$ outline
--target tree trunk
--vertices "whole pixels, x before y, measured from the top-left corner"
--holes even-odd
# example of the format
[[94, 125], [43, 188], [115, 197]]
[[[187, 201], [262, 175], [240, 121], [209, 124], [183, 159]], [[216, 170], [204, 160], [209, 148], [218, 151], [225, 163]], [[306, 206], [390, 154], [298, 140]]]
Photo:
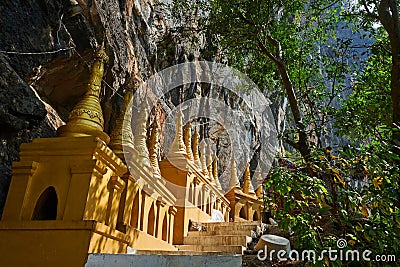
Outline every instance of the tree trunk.
[[379, 15], [378, 18], [384, 27], [388, 34], [390, 42], [391, 48], [392, 63], [391, 76], [391, 92], [393, 111], [393, 133], [392, 138], [393, 146], [393, 150], [396, 154], [400, 155], [400, 64], [400, 27], [399, 12], [398, 7], [397, 0], [382, 0], [379, 5], [378, 12]]
[[[279, 70], [288, 99], [290, 106], [299, 135], [299, 139], [295, 144], [291, 144], [294, 148], [298, 150], [308, 165], [310, 162], [310, 154], [311, 150], [310, 149], [307, 135], [305, 131], [305, 127], [302, 122], [301, 114], [300, 110], [294, 91], [293, 85], [288, 75], [287, 70], [285, 66], [282, 62], [276, 62]], [[312, 174], [312, 170], [310, 174]]]
[[[388, 34], [390, 42], [391, 48], [392, 63], [391, 76], [391, 93], [393, 110], [392, 139], [392, 151], [398, 155], [400, 155], [400, 64], [400, 25], [398, 5], [397, 0], [381, 0], [378, 10], [378, 17]], [[400, 206], [400, 194], [398, 194], [397, 205]], [[398, 165], [400, 165], [400, 161], [398, 161]]]

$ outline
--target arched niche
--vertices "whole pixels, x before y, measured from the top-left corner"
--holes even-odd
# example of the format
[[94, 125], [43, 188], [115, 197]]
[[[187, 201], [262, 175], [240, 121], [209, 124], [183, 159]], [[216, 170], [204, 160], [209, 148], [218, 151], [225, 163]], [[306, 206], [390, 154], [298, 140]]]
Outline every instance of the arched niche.
[[255, 211], [253, 215], [253, 221], [257, 221], [260, 220], [260, 217], [257, 211]]
[[199, 190], [197, 202], [197, 207], [200, 209], [202, 209], [202, 192], [200, 191]]
[[193, 200], [193, 187], [191, 183], [190, 185], [189, 192], [188, 201], [192, 203], [194, 203]]
[[210, 215], [211, 215], [210, 205], [211, 205], [210, 201], [210, 197], [207, 198], [206, 209], [206, 213]]
[[56, 220], [57, 216], [58, 199], [56, 191], [54, 187], [50, 186], [43, 191], [37, 201], [35, 205], [34, 212], [33, 210], [32, 220]]
[[154, 203], [151, 206], [151, 207], [148, 214], [148, 218], [147, 233], [150, 235], [154, 235], [155, 216]]
[[247, 219], [247, 215], [246, 212], [247, 214], [246, 210], [246, 206], [244, 206], [240, 209], [239, 216], [240, 218]]
[[137, 229], [138, 229], [139, 215], [139, 190], [136, 194], [132, 205], [131, 220], [130, 222], [131, 226]]
[[168, 229], [167, 224], [167, 212], [164, 216], [162, 227], [162, 240], [167, 241], [167, 233]]

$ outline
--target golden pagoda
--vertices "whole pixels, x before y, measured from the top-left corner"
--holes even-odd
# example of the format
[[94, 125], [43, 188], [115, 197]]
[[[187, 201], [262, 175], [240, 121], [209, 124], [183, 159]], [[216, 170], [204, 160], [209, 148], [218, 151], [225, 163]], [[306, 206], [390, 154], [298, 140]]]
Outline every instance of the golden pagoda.
[[231, 162], [231, 177], [230, 181], [229, 188], [240, 188], [240, 184], [239, 180], [237, 176], [237, 172], [235, 159], [234, 155], [232, 155]]
[[243, 188], [240, 188], [240, 184], [237, 175], [236, 165], [235, 160], [233, 155], [232, 160], [230, 188], [224, 196], [229, 200], [231, 209], [230, 214], [230, 219], [233, 221], [253, 221], [260, 220], [261, 216], [261, 210], [263, 206], [263, 202], [257, 197], [251, 182], [250, 175], [250, 164], [246, 163], [245, 171], [244, 176]]
[[177, 113], [176, 116], [176, 133], [172, 143], [171, 144], [169, 148], [168, 157], [172, 159], [175, 158], [187, 157], [186, 147], [184, 142], [183, 139], [183, 131], [182, 127], [183, 121], [183, 114], [181, 109], [179, 108]]
[[94, 54], [94, 62], [92, 66], [89, 82], [87, 86], [87, 91], [81, 100], [76, 105], [70, 113], [67, 124], [62, 126], [57, 129], [58, 136], [63, 137], [69, 136], [73, 137], [86, 136], [97, 136], [107, 144], [110, 140], [109, 136], [103, 132], [104, 126], [104, 121], [101, 107], [99, 99], [101, 88], [101, 84], [103, 77], [105, 63], [107, 63], [109, 58], [105, 52], [104, 41], [99, 49]]
[[161, 175], [159, 167], [158, 158], [158, 128], [159, 128], [157, 120], [155, 119], [153, 123], [149, 142], [149, 156], [152, 169], [153, 169], [154, 177], [159, 178], [161, 178]]
[[197, 166], [200, 170], [201, 168], [201, 163], [199, 153], [199, 134], [197, 130], [197, 128], [195, 128], [195, 131], [193, 135], [193, 158], [194, 162]]
[[219, 182], [218, 169], [218, 158], [216, 155], [213, 162], [213, 174], [217, 188], [221, 191], [222, 191], [222, 187], [220, 181]]
[[146, 166], [150, 166], [150, 161], [148, 148], [146, 144], [147, 134], [147, 130], [148, 110], [148, 106], [147, 101], [144, 101], [141, 105], [140, 110], [137, 110], [138, 114], [136, 118], [136, 124], [134, 134], [134, 141], [135, 149], [137, 150], [138, 154], [139, 160], [142, 164]]
[[[258, 221], [262, 204], [252, 192], [249, 165], [246, 170], [245, 181], [245, 190], [241, 190], [236, 167], [235, 156], [232, 155], [230, 190], [224, 195], [218, 176], [218, 157], [214, 157], [210, 143], [206, 152], [206, 139], [201, 142], [201, 156], [199, 156], [199, 135], [196, 129], [192, 138], [190, 122], [183, 128], [183, 114], [180, 108], [176, 115], [176, 132], [167, 157], [159, 162], [159, 125], [156, 117], [151, 127], [151, 131], [147, 131], [149, 116], [148, 104], [145, 100], [140, 105], [132, 132], [132, 98], [141, 81], [136, 69], [127, 84], [121, 111], [110, 137], [103, 132], [104, 122], [99, 98], [105, 65], [108, 59], [103, 44], [94, 52], [94, 59], [86, 93], [71, 111], [68, 122], [57, 130], [58, 137], [34, 139], [31, 143], [21, 144], [20, 162], [13, 162], [12, 178], [0, 226], [0, 259], [1, 266], [85, 266], [89, 254], [127, 254], [130, 250], [174, 252], [189, 247], [194, 251], [201, 252], [205, 249], [241, 253], [247, 244], [247, 236], [233, 237], [229, 234], [221, 234], [217, 239], [211, 230], [207, 234], [190, 232], [192, 222], [207, 223], [211, 226], [217, 219], [220, 226], [229, 226], [229, 221]], [[27, 255], [21, 258], [21, 251]], [[248, 225], [255, 226], [257, 222]]]
[[133, 94], [135, 83], [133, 76], [128, 83], [124, 97], [122, 108], [119, 116], [116, 123], [115, 127], [111, 133], [109, 147], [123, 160], [125, 160], [124, 155], [124, 146], [134, 148], [134, 141], [133, 143], [134, 137], [132, 131], [131, 124], [125, 122], [130, 122], [132, 118], [132, 112], [131, 103], [133, 98]]
[[189, 160], [193, 161], [194, 159], [193, 153], [192, 150], [192, 140], [191, 127], [191, 123], [189, 122], [185, 125], [184, 130], [184, 141], [186, 149], [186, 152]]
[[207, 165], [206, 160], [206, 142], [203, 140], [200, 144], [200, 155], [201, 169], [204, 175], [206, 175], [208, 179], [209, 178], [208, 173]]
[[244, 176], [243, 191], [245, 194], [249, 194], [254, 195], [255, 193], [254, 188], [251, 181], [250, 172], [250, 165], [248, 162], [246, 165]]
[[[87, 92], [71, 112], [68, 122], [57, 130], [59, 137], [34, 139], [31, 143], [21, 144], [20, 162], [13, 162], [13, 174], [0, 226], [0, 239], [8, 242], [0, 242], [0, 249], [2, 256], [2, 266], [83, 266], [89, 253], [124, 253], [130, 241], [129, 236], [117, 230], [119, 206], [122, 192], [125, 187], [125, 182], [122, 178], [127, 172], [127, 167], [121, 160], [106, 144], [110, 139], [103, 131], [103, 118], [99, 100], [99, 96], [104, 68], [104, 64], [108, 58], [104, 52], [104, 42], [95, 53]], [[21, 257], [21, 250], [28, 253], [26, 257]]]
[[216, 184], [213, 172], [213, 153], [211, 145], [211, 143], [208, 144], [208, 145], [207, 167], [209, 177], [211, 184], [212, 182], [215, 186]]
[[261, 192], [263, 192], [263, 188], [262, 184], [259, 184], [257, 187], [256, 192], [255, 192], [258, 199], [261, 199], [263, 197], [263, 193]]

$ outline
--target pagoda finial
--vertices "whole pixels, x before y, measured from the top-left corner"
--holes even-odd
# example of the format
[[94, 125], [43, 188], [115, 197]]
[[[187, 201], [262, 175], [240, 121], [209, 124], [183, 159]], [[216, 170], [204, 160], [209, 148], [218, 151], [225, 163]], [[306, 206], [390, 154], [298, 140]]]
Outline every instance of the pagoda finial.
[[215, 156], [213, 162], [213, 174], [216, 185], [219, 190], [222, 190], [222, 187], [219, 180], [218, 175], [218, 158], [219, 157]]
[[201, 164], [199, 156], [199, 135], [196, 127], [193, 136], [193, 158], [196, 165], [200, 168], [201, 168]]
[[235, 160], [234, 156], [232, 153], [231, 164], [231, 173], [230, 188], [234, 188], [235, 187], [240, 188], [240, 184], [239, 180], [237, 176], [237, 172]]
[[262, 192], [263, 188], [262, 186], [263, 184], [262, 171], [260, 167], [257, 170], [257, 181], [258, 185], [257, 185], [255, 193], [257, 197], [257, 198], [261, 198], [262, 196]]
[[189, 122], [185, 125], [184, 130], [184, 144], [185, 142], [186, 151], [188, 158], [193, 161], [194, 159], [192, 151], [192, 144], [191, 123]]
[[183, 114], [181, 109], [179, 106], [176, 116], [176, 131], [174, 139], [170, 146], [168, 154], [168, 157], [185, 157], [187, 156], [186, 149], [183, 139], [183, 131], [182, 127], [183, 121]]
[[254, 194], [254, 188], [251, 181], [250, 172], [250, 165], [248, 162], [246, 165], [245, 174], [244, 172], [244, 177], [243, 192], [246, 194]]
[[208, 146], [207, 166], [209, 177], [210, 181], [215, 184], [215, 182], [213, 174], [213, 153], [211, 145], [211, 143], [209, 143]]
[[255, 195], [255, 190], [251, 180], [250, 178], [249, 183], [249, 192], [251, 195]]
[[263, 187], [262, 189], [262, 184], [260, 184], [257, 186], [256, 193], [255, 191], [256, 195], [257, 198], [262, 198], [262, 193]]
[[134, 140], [131, 126], [131, 123], [126, 123], [132, 121], [132, 111], [131, 104], [133, 97], [133, 92], [136, 90], [138, 83], [135, 82], [136, 78], [132, 75], [126, 87], [126, 92], [124, 96], [124, 99], [122, 107], [121, 112], [114, 128], [110, 136], [111, 140], [109, 146], [120, 158], [124, 160], [123, 149], [124, 146], [132, 147], [133, 149], [134, 145], [133, 140]]
[[140, 111], [138, 111], [139, 113], [137, 117], [135, 131], [134, 141], [135, 147], [138, 152], [138, 155], [142, 163], [147, 166], [150, 166], [149, 153], [146, 143], [147, 135], [147, 120], [148, 116], [147, 105], [147, 100], [145, 100], [141, 105]]
[[104, 126], [104, 121], [99, 99], [101, 84], [104, 72], [104, 65], [108, 60], [108, 56], [106, 55], [103, 41], [102, 45], [98, 48], [94, 54], [94, 61], [92, 67], [89, 81], [87, 87], [87, 91], [81, 100], [78, 102], [70, 113], [67, 124], [58, 128], [57, 133], [60, 137], [71, 136], [75, 137], [82, 136], [86, 136], [90, 135], [99, 137], [102, 140], [107, 143], [110, 141], [110, 137], [105, 133], [103, 132]]
[[159, 126], [158, 125], [158, 124], [156, 117], [152, 126], [152, 129], [149, 142], [149, 152], [150, 162], [153, 169], [154, 175], [157, 178], [161, 178], [160, 170], [158, 160], [158, 147], [159, 149], [158, 142], [159, 142], [158, 137], [159, 136], [158, 131]]
[[201, 169], [203, 173], [203, 174], [207, 175], [208, 173], [207, 165], [206, 160], [206, 144], [204, 140], [203, 141], [200, 145], [200, 155]]

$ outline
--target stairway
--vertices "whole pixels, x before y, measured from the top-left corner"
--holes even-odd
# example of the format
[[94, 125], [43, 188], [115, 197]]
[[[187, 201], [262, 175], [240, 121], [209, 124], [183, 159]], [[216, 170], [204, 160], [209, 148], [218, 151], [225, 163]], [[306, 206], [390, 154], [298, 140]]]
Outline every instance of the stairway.
[[206, 231], [189, 231], [188, 236], [184, 238], [184, 244], [175, 247], [180, 251], [215, 252], [242, 254], [247, 247], [247, 244], [251, 242], [252, 230], [256, 230], [257, 226], [259, 226], [261, 222], [219, 222], [217, 223], [202, 223], [202, 225], [206, 227]]

